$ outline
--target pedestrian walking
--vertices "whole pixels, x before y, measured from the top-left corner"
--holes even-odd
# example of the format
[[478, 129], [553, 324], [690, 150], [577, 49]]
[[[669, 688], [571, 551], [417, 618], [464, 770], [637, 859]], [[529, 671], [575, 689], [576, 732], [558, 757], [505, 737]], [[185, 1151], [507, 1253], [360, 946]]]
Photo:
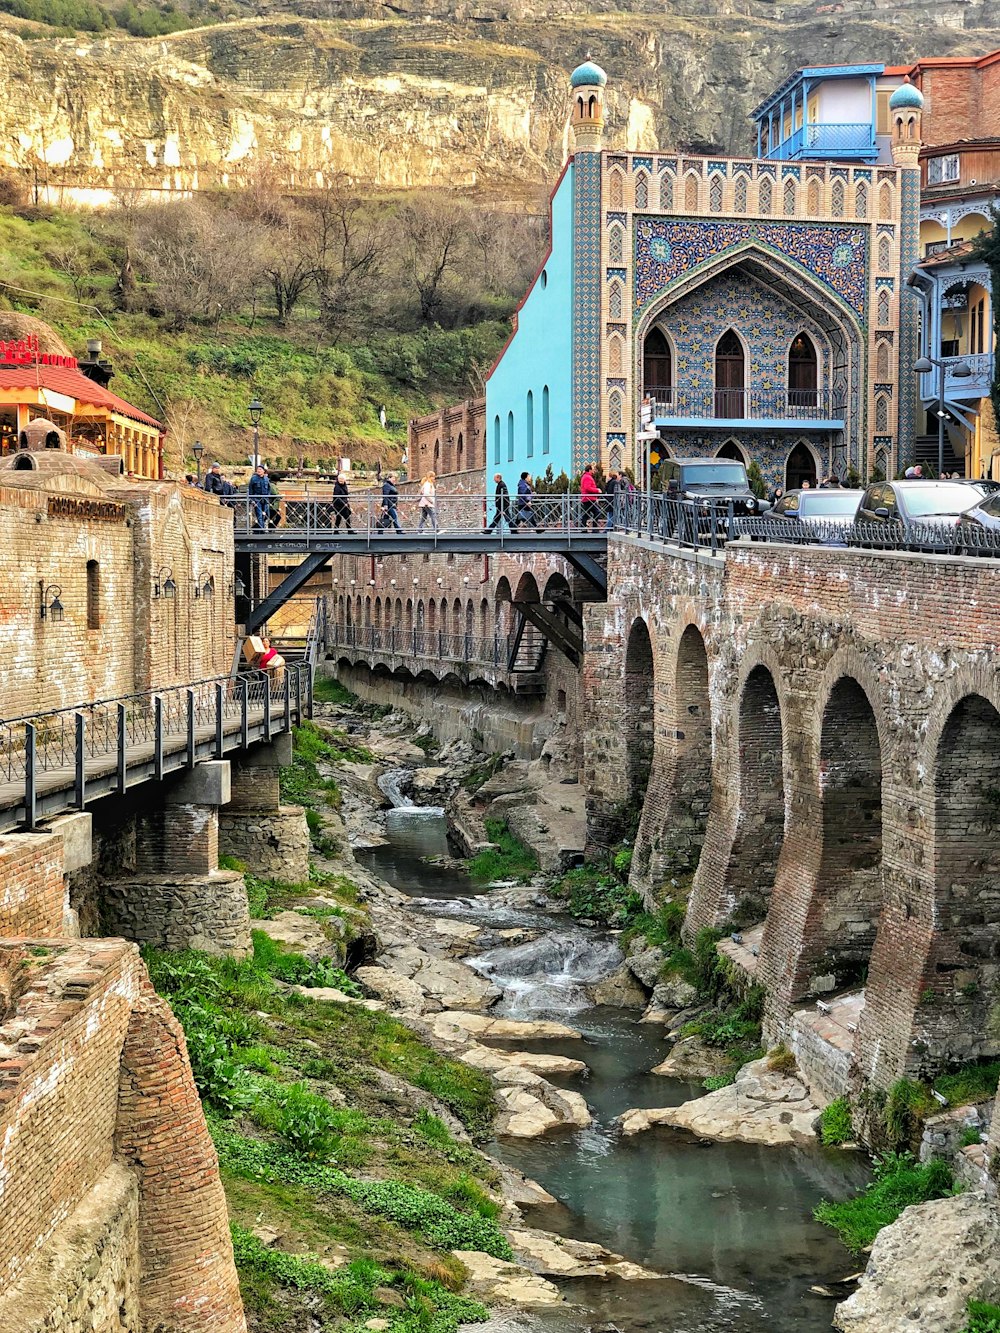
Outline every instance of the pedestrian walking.
[[497, 472], [494, 476], [495, 488], [495, 511], [492, 521], [488, 524], [487, 532], [500, 527], [504, 521], [511, 529], [510, 501], [509, 490], [501, 473]]
[[207, 493], [216, 494], [220, 496], [225, 493], [224, 487], [225, 483], [221, 471], [220, 466], [218, 462], [213, 462], [207, 471], [203, 485], [203, 488]]
[[424, 477], [421, 484], [418, 507], [419, 507], [419, 519], [417, 527], [418, 532], [422, 531], [429, 521], [434, 532], [438, 533], [438, 524], [436, 504], [436, 475], [434, 471], [429, 471]]
[[351, 524], [352, 513], [349, 501], [349, 494], [346, 473], [339, 472], [333, 486], [333, 512], [335, 517], [334, 530], [339, 532], [342, 522], [346, 527], [347, 532], [353, 536], [354, 530]]
[[587, 463], [581, 477], [580, 487], [582, 527], [587, 531], [592, 521], [595, 525], [595, 531], [599, 519], [601, 494], [597, 481], [593, 474], [593, 465]]
[[273, 529], [279, 527], [282, 521], [282, 516], [280, 508], [280, 494], [275, 484], [265, 470], [265, 474], [268, 485], [268, 517], [269, 527]]
[[384, 530], [392, 526], [397, 534], [402, 534], [402, 528], [399, 521], [397, 506], [398, 502], [398, 492], [395, 473], [388, 473], [382, 483], [382, 514], [378, 526]]
[[512, 527], [516, 528], [522, 523], [537, 529], [538, 524], [532, 509], [532, 502], [533, 492], [530, 482], [530, 474], [525, 470], [520, 476], [517, 486], [517, 498], [514, 522]]
[[270, 483], [263, 465], [258, 465], [248, 484], [248, 495], [250, 499], [250, 506], [256, 526], [263, 531], [268, 528], [269, 513]]
[[606, 531], [611, 531], [614, 525], [614, 518], [615, 500], [621, 484], [620, 478], [617, 471], [611, 471], [606, 481], [605, 488], [606, 521], [605, 525]]

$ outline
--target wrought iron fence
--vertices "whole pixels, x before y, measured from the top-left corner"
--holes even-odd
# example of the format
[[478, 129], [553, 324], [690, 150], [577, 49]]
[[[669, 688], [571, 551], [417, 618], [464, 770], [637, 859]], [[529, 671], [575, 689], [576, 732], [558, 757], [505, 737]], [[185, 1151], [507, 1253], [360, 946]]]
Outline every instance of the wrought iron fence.
[[[830, 420], [834, 409], [829, 392], [817, 388], [809, 389], [778, 388], [774, 389], [740, 388], [696, 389], [675, 385], [668, 390], [657, 389], [653, 402], [653, 416], [658, 419], [682, 418], [704, 420], [724, 419], [755, 420]], [[838, 407], [835, 414], [840, 415], [843, 409]]]
[[26, 824], [35, 827], [38, 783], [46, 775], [61, 774], [65, 779], [64, 787], [74, 790], [74, 806], [82, 809], [86, 801], [88, 765], [101, 760], [114, 760], [117, 790], [125, 791], [129, 767], [152, 763], [153, 777], [163, 777], [165, 756], [182, 752], [189, 767], [207, 743], [216, 758], [237, 745], [247, 746], [252, 729], [255, 739], [266, 739], [287, 729], [311, 710], [312, 669], [308, 663], [296, 663], [280, 673], [249, 672], [201, 680], [162, 690], [85, 703], [44, 713], [25, 715], [0, 721], [0, 783], [23, 784]]
[[486, 666], [506, 670], [509, 663], [512, 644], [505, 636], [484, 637], [469, 633], [458, 633], [400, 626], [383, 626], [361, 625], [338, 621], [328, 625], [328, 647], [351, 647], [365, 653], [395, 657], [409, 657]]

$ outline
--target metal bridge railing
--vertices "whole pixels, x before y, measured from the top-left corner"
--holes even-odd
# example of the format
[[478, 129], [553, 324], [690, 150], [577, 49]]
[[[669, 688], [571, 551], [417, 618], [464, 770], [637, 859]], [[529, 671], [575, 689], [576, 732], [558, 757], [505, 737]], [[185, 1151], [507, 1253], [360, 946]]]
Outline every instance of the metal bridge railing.
[[255, 738], [268, 740], [312, 712], [312, 667], [307, 663], [292, 663], [285, 671], [271, 675], [258, 671], [205, 679], [166, 689], [96, 701], [0, 721], [0, 784], [22, 785], [26, 826], [35, 828], [39, 782], [47, 775], [59, 775], [74, 792], [73, 806], [81, 809], [86, 804], [88, 767], [107, 770], [107, 761], [114, 760], [117, 791], [126, 790], [129, 767], [152, 764], [153, 777], [163, 777], [165, 756], [182, 750], [187, 767], [193, 766], [200, 746], [203, 753], [207, 742], [215, 758], [240, 745], [245, 748], [253, 728]]
[[328, 628], [328, 647], [352, 647], [364, 653], [409, 657], [487, 666], [506, 671], [510, 660], [511, 642], [502, 637], [483, 637], [471, 634], [397, 626], [380, 627], [333, 621]]
[[978, 524], [931, 520], [905, 522], [901, 520], [846, 522], [839, 520], [780, 518], [767, 515], [749, 516], [736, 513], [733, 501], [683, 500], [664, 494], [633, 493], [617, 495], [613, 513], [613, 529], [684, 548], [719, 553], [728, 542], [744, 536], [756, 541], [938, 554], [966, 555], [1000, 558], [1000, 530], [987, 529]]
[[[499, 521], [494, 522], [497, 510], [494, 494], [455, 495], [438, 492], [432, 511], [421, 508], [419, 495], [400, 495], [394, 503], [398, 526], [405, 534], [463, 534], [497, 532], [502, 536], [514, 532], [541, 531], [551, 535], [578, 535], [603, 528], [610, 505], [610, 497], [584, 502], [578, 494], [534, 495], [523, 499], [512, 493]], [[257, 496], [239, 495], [222, 500], [233, 512], [237, 537], [252, 537], [274, 532], [301, 539], [320, 539], [334, 534], [364, 537], [391, 537], [397, 527], [380, 492], [364, 491], [351, 494], [346, 501], [335, 497]]]

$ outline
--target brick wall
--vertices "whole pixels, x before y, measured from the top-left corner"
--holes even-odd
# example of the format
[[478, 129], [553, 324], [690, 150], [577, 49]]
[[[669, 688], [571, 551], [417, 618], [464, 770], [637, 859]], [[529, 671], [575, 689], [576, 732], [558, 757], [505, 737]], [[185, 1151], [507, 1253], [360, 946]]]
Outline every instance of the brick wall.
[[[229, 673], [234, 642], [232, 617], [224, 613], [233, 569], [232, 512], [204, 493], [166, 483], [112, 480], [98, 468], [81, 465], [82, 473], [0, 471], [0, 647], [5, 665], [3, 717], [7, 718]], [[169, 568], [178, 590], [174, 599], [153, 596], [157, 572]], [[63, 608], [63, 619], [39, 616], [41, 601], [48, 607], [56, 595]], [[195, 582], [214, 581], [214, 596], [194, 598]], [[87, 505], [103, 507], [100, 518]]]
[[[1000, 938], [1000, 847], [991, 802], [1000, 785], [1000, 689], [993, 665], [1000, 629], [992, 588], [996, 570], [974, 559], [748, 545], [730, 546], [724, 561], [648, 549], [630, 538], [612, 540], [608, 575], [615, 602], [588, 609], [584, 729], [591, 844], [607, 845], [621, 833], [620, 801], [629, 784], [627, 642], [637, 618], [647, 625], [653, 660], [653, 756], [634, 858], [634, 880], [654, 897], [669, 891], [679, 847], [697, 861], [687, 929], [720, 923], [741, 907], [744, 926], [765, 918], [757, 975], [767, 988], [769, 1031], [781, 1035], [794, 1007], [827, 988], [859, 985], [867, 969], [866, 1004], [858, 1026], [853, 1065], [857, 1079], [886, 1086], [898, 1076], [997, 1052], [986, 1020]], [[706, 721], [711, 733], [712, 793], [706, 817], [690, 746]], [[691, 670], [693, 634], [705, 644], [707, 676]]]
[[922, 138], [928, 145], [941, 145], [965, 139], [975, 139], [990, 131], [984, 127], [1000, 125], [1000, 62], [980, 67], [960, 66], [929, 67], [921, 69], [917, 81], [925, 99], [922, 121]]
[[35, 834], [13, 834], [0, 838], [0, 938], [15, 936], [58, 935], [62, 933], [65, 896], [62, 839], [57, 835]]
[[485, 421], [485, 398], [469, 399], [436, 412], [409, 421], [407, 471], [410, 478], [421, 478], [428, 470], [434, 470], [439, 476], [484, 468], [486, 456]]

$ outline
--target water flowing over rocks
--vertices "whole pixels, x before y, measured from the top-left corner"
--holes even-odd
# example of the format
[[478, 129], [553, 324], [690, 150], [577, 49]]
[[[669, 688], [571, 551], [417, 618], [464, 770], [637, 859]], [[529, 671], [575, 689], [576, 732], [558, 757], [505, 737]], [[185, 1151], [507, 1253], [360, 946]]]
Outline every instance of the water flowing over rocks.
[[866, 1271], [856, 1292], [835, 1308], [834, 1327], [845, 1333], [953, 1333], [966, 1327], [966, 1303], [971, 1299], [996, 1302], [1000, 1297], [1000, 1208], [983, 1193], [971, 1192], [906, 1208], [894, 1223], [884, 1228], [875, 1239]]
[[590, 1007], [593, 1002], [593, 989], [621, 970], [622, 955], [615, 941], [576, 929], [551, 931], [532, 941], [510, 947], [500, 947], [469, 959], [469, 966], [500, 984], [505, 992], [501, 1011], [514, 1017], [536, 1013], [574, 1013]]
[[766, 1058], [748, 1063], [739, 1071], [733, 1084], [676, 1107], [627, 1110], [621, 1117], [622, 1134], [628, 1137], [660, 1125], [687, 1130], [701, 1137], [725, 1141], [733, 1140], [772, 1146], [814, 1141], [816, 1120], [820, 1110], [812, 1102], [804, 1085], [796, 1078], [768, 1069]]

